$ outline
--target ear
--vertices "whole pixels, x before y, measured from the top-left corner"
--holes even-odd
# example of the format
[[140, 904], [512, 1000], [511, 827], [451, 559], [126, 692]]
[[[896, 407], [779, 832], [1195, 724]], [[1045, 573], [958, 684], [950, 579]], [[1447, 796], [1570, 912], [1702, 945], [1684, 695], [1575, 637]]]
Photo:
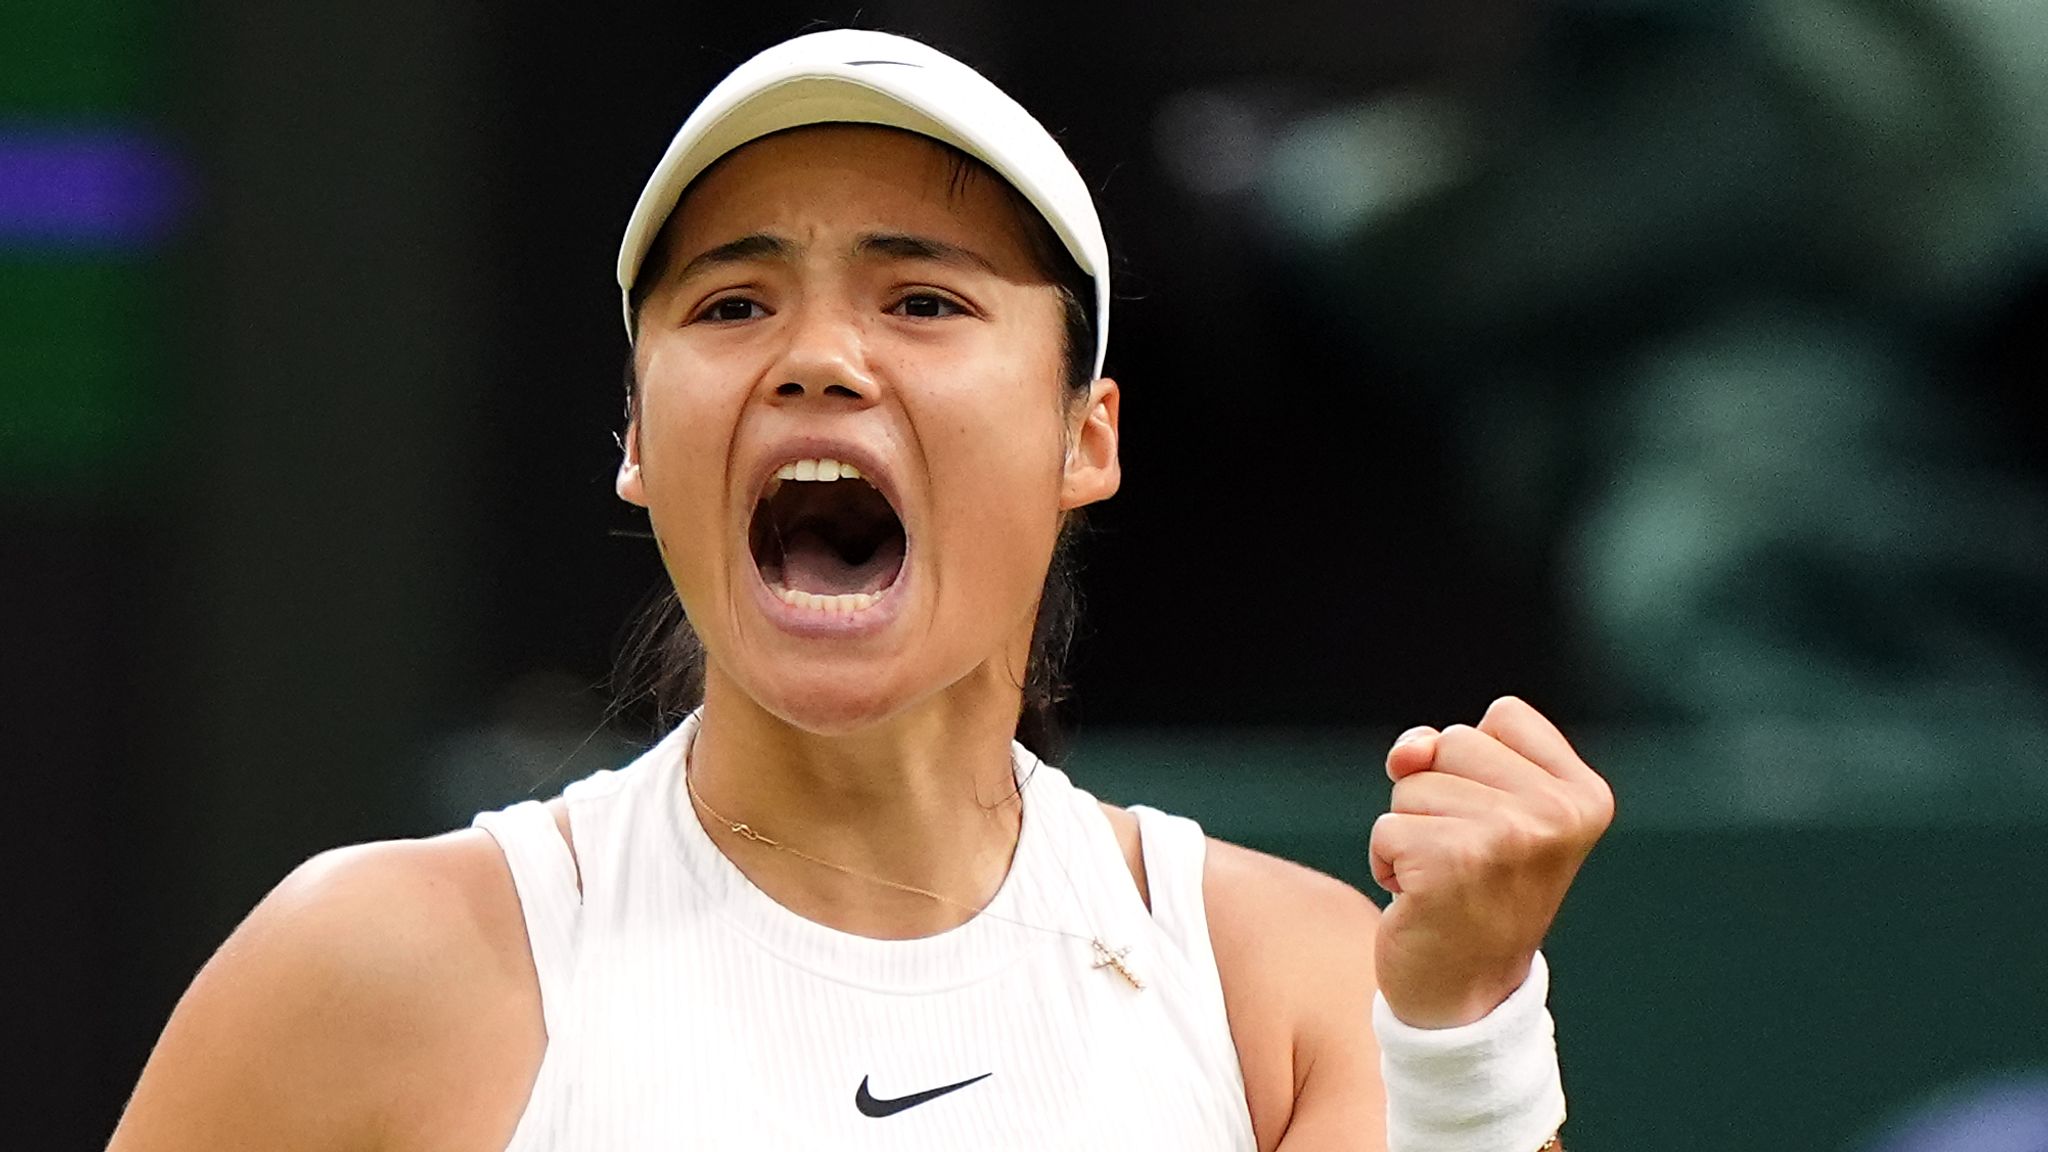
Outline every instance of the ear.
[[622, 500], [644, 508], [648, 505], [641, 472], [637, 419], [631, 419], [628, 423], [623, 435], [619, 440], [622, 456], [615, 482], [615, 491]]
[[1105, 377], [1094, 381], [1084, 404], [1078, 406], [1080, 418], [1069, 427], [1068, 447], [1061, 486], [1061, 511], [1067, 511], [1107, 499], [1120, 487], [1119, 434], [1120, 395], [1117, 383]]

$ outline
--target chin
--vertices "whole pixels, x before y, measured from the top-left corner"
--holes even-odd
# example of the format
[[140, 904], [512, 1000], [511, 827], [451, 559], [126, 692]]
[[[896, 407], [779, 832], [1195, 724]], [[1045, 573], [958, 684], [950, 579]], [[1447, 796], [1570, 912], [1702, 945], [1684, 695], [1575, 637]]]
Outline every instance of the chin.
[[818, 736], [833, 737], [846, 736], [878, 725], [906, 711], [916, 700], [912, 694], [894, 690], [880, 677], [849, 669], [821, 669], [815, 672], [791, 676], [785, 671], [771, 676], [768, 683], [758, 683], [749, 694], [759, 706], [793, 727]]

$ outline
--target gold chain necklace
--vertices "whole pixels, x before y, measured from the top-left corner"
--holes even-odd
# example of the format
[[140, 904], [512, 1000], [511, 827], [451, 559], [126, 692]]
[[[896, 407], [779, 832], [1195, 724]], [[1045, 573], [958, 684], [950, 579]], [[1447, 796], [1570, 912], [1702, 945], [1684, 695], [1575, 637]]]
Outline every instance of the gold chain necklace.
[[730, 819], [709, 804], [696, 790], [693, 775], [686, 767], [683, 774], [687, 792], [695, 805], [730, 832], [746, 840], [855, 878], [903, 892], [931, 899], [967, 912], [973, 917], [985, 916], [1030, 930], [1051, 933], [1088, 943], [1093, 953], [1093, 968], [1110, 968], [1139, 991], [1147, 985], [1127, 961], [1129, 946], [1113, 949], [1098, 935], [1087, 937], [1062, 929], [1033, 924], [973, 906], [935, 891], [877, 876], [809, 854], [756, 831], [747, 823]]

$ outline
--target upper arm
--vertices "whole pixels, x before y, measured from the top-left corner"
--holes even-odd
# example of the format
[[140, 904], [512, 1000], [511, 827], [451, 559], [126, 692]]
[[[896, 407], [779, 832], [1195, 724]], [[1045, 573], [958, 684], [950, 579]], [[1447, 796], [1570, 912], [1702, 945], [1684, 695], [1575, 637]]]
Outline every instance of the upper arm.
[[481, 832], [421, 841], [366, 845], [325, 853], [302, 865], [262, 901], [199, 973], [172, 1014], [113, 1138], [110, 1152], [197, 1152], [201, 1149], [354, 1150], [408, 1146], [419, 1123], [434, 1124], [440, 1112], [416, 1106], [427, 1093], [452, 1089], [459, 1060], [490, 1059], [491, 1046], [518, 1055], [527, 1022], [513, 1007], [523, 983], [532, 984], [530, 957], [505, 945], [523, 939], [516, 900], [499, 854]]
[[1363, 894], [1340, 881], [1287, 861], [1212, 839], [1203, 878], [1209, 925], [1258, 1141], [1261, 1150], [1383, 1149], [1384, 1097], [1370, 1016], [1374, 992], [1373, 947], [1380, 911]]

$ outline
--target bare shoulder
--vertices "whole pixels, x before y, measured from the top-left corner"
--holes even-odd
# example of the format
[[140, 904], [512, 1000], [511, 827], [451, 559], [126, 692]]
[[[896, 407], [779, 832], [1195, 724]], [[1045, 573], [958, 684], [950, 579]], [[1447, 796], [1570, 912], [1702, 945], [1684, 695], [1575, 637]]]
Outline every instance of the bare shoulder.
[[1323, 1147], [1357, 1148], [1362, 1132], [1375, 1141], [1384, 1125], [1384, 1105], [1369, 1018], [1375, 983], [1372, 957], [1380, 910], [1367, 897], [1344, 882], [1295, 863], [1212, 838], [1204, 874], [1204, 896], [1210, 932], [1260, 1148], [1313, 1149]]
[[[1303, 865], [1211, 837], [1204, 874], [1204, 897], [1214, 943], [1233, 952], [1233, 958], [1253, 961], [1253, 972], [1372, 985], [1372, 950], [1380, 913], [1377, 905], [1351, 885]], [[1287, 946], [1281, 955], [1261, 955], [1275, 943]]]
[[112, 1142], [115, 1152], [241, 1147], [327, 1149], [503, 1147], [524, 1100], [523, 1089], [509, 1105], [493, 1098], [492, 1085], [529, 1086], [544, 1043], [537, 989], [517, 898], [501, 854], [485, 832], [466, 830], [428, 839], [367, 844], [322, 853], [297, 868], [256, 907], [196, 977], [164, 1030]]

